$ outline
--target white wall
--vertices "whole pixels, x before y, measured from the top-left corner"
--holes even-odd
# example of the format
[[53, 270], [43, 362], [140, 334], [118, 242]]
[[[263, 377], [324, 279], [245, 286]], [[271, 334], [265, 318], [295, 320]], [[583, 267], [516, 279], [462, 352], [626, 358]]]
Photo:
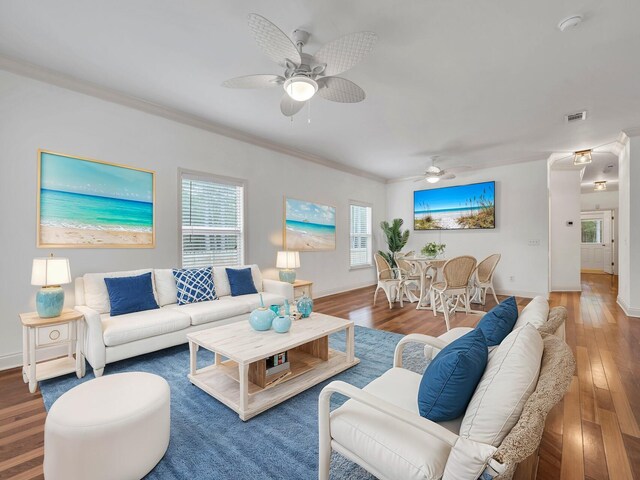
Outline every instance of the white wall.
[[[335, 251], [302, 253], [298, 277], [315, 281], [314, 292], [316, 296], [370, 284], [375, 281], [375, 269], [349, 271], [349, 249], [348, 202], [353, 199], [372, 204], [374, 226], [386, 217], [384, 184], [235, 140], [119, 105], [5, 72], [0, 72], [0, 154], [2, 169], [0, 180], [0, 211], [3, 221], [1, 236], [2, 268], [0, 283], [0, 368], [19, 361], [15, 354], [21, 351], [21, 329], [17, 313], [33, 310], [36, 288], [29, 284], [32, 258], [50, 253], [36, 248], [36, 156], [39, 148], [155, 170], [157, 183], [156, 214], [157, 247], [153, 249], [72, 249], [55, 251], [56, 255], [69, 257], [74, 277], [87, 272], [122, 270], [145, 267], [172, 267], [178, 264], [179, 247], [177, 229], [177, 175], [179, 167], [248, 180], [248, 228], [247, 263], [257, 263], [273, 277], [276, 252], [281, 246], [283, 194], [337, 206], [337, 247]], [[72, 286], [66, 286], [67, 304], [73, 305]]]
[[618, 302], [628, 315], [640, 317], [640, 252], [638, 248], [640, 244], [640, 191], [637, 187], [640, 183], [640, 136], [626, 138], [622, 151], [619, 156], [619, 192], [618, 237], [619, 281]]
[[548, 223], [547, 166], [545, 160], [485, 169], [452, 181], [433, 186], [429, 184], [410, 181], [387, 184], [387, 214], [390, 219], [397, 217], [403, 218], [406, 227], [413, 228], [413, 194], [415, 190], [496, 180], [496, 228], [492, 230], [421, 231], [411, 231], [407, 249], [419, 251], [425, 244], [434, 241], [447, 244], [445, 256], [449, 258], [459, 255], [468, 254], [475, 256], [479, 261], [492, 253], [502, 253], [502, 259], [496, 270], [496, 288], [501, 293], [531, 296], [548, 294]]
[[602, 192], [582, 193], [580, 196], [580, 201], [581, 211], [610, 210], [617, 210], [619, 203], [619, 191], [607, 191]]
[[[549, 175], [550, 244], [550, 279], [551, 291], [581, 291], [580, 267], [581, 263], [580, 212], [580, 172], [576, 170], [550, 170]], [[568, 227], [567, 222], [574, 222]]]

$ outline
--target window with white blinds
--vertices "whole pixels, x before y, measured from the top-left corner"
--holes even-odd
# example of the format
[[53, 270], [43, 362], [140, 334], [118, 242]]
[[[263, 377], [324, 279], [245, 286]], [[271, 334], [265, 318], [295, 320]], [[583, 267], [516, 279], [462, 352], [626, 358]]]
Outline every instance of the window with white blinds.
[[182, 268], [205, 266], [235, 266], [244, 264], [244, 186], [242, 182], [226, 181], [213, 176], [181, 174], [181, 222], [182, 244]]
[[372, 207], [359, 204], [350, 204], [350, 266], [353, 267], [367, 266], [372, 265]]

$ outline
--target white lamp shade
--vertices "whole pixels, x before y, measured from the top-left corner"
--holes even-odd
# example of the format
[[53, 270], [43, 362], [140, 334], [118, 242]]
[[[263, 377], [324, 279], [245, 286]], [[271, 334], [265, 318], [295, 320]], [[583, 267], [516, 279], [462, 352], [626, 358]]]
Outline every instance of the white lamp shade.
[[31, 284], [39, 286], [46, 286], [67, 284], [71, 282], [71, 276], [68, 258], [56, 257], [47, 257], [45, 258], [36, 258], [33, 260]]
[[276, 267], [284, 269], [292, 269], [300, 267], [300, 261], [299, 252], [295, 251], [279, 251], [277, 254], [277, 258]]

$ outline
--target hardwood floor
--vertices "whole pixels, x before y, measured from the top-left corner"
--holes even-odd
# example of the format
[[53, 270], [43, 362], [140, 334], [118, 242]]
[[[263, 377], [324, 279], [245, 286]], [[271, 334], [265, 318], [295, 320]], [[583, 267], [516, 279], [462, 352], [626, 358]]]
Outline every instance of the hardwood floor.
[[[570, 312], [566, 328], [568, 343], [576, 356], [577, 367], [573, 383], [565, 399], [550, 412], [537, 458], [533, 457], [520, 465], [516, 478], [613, 480], [640, 479], [640, 319], [628, 318], [616, 304], [617, 286], [614, 279], [607, 275], [583, 274], [582, 293], [551, 293], [551, 305], [565, 305]], [[23, 479], [42, 478], [44, 407], [40, 393], [30, 394], [22, 381], [20, 369], [0, 372], [0, 479]], [[357, 290], [316, 300], [316, 311], [354, 320], [356, 324], [405, 334], [415, 332], [438, 335], [445, 331], [443, 316], [435, 318], [429, 311], [415, 311], [415, 304], [406, 304], [402, 309], [397, 305], [390, 309], [383, 296], [379, 297], [377, 306], [372, 307], [373, 287]], [[474, 326], [478, 317], [457, 314], [452, 320], [452, 326]], [[526, 305], [528, 299], [517, 299], [520, 306]], [[485, 310], [494, 305], [488, 300]]]

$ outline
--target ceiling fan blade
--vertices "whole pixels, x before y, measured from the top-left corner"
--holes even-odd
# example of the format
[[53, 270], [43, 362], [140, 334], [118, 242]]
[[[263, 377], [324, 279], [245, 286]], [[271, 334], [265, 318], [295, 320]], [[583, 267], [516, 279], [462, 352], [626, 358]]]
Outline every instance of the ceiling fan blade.
[[472, 167], [471, 166], [461, 165], [462, 166], [457, 166], [445, 169], [449, 172], [454, 173], [462, 172], [466, 171], [471, 170]]
[[257, 14], [252, 13], [248, 15], [248, 25], [254, 36], [254, 38], [259, 46], [268, 57], [281, 66], [286, 67], [286, 59], [291, 60], [299, 66], [302, 60], [299, 51], [287, 35], [282, 32], [277, 26], [265, 18]]
[[229, 88], [251, 89], [260, 88], [267, 88], [280, 85], [285, 81], [284, 77], [278, 75], [264, 74], [257, 74], [255, 75], [250, 75], [237, 77], [227, 80], [222, 83], [222, 86]]
[[452, 174], [448, 174], [440, 178], [443, 180], [450, 180], [456, 178], [456, 175]]
[[330, 42], [322, 47], [314, 56], [317, 63], [323, 64], [327, 64], [324, 74], [328, 76], [337, 75], [348, 70], [357, 64], [366, 56], [371, 52], [377, 40], [377, 36], [374, 32], [364, 31], [346, 35]]
[[355, 103], [363, 101], [366, 96], [365, 92], [357, 85], [350, 81], [340, 77], [324, 77], [317, 80], [318, 86], [317, 95], [331, 101], [343, 103]]
[[290, 117], [294, 115], [299, 112], [306, 103], [307, 102], [301, 102], [294, 100], [285, 92], [281, 100], [280, 107], [282, 113], [286, 116]]

